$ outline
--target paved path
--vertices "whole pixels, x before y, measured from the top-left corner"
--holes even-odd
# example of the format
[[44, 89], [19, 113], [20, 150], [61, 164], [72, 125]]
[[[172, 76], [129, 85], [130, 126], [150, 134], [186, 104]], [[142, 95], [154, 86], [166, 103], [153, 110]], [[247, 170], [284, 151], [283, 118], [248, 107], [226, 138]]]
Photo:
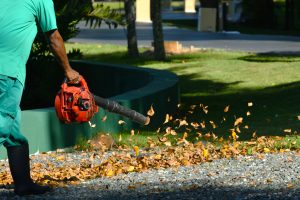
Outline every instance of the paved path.
[[[168, 26], [164, 26], [164, 35], [165, 41], [172, 41], [174, 40], [179, 41], [186, 47], [192, 46], [200, 48], [215, 48], [231, 50], [237, 50], [255, 52], [270, 52], [293, 53], [300, 53], [300, 37], [284, 36], [256, 35], [238, 34], [233, 32], [215, 33], [211, 33], [199, 32], [191, 30]], [[127, 45], [126, 34], [126, 29], [120, 26], [115, 29], [111, 29], [107, 26], [103, 24], [100, 28], [92, 29], [86, 27], [84, 21], [77, 26], [80, 28], [80, 32], [77, 37], [70, 40], [72, 42], [104, 43], [108, 43], [122, 45]], [[150, 46], [152, 41], [153, 41], [151, 24], [137, 24], [137, 34], [139, 46]], [[180, 19], [192, 19], [196, 17], [196, 14], [168, 13], [164, 13], [164, 19], [169, 19], [173, 18]]]

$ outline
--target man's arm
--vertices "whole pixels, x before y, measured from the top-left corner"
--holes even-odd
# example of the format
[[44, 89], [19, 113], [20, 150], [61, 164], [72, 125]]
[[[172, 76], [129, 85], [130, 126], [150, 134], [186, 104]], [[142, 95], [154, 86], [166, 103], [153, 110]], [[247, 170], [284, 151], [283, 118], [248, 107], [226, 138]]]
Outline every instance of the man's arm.
[[69, 82], [73, 82], [75, 83], [79, 81], [80, 76], [78, 72], [72, 69], [72, 68], [69, 63], [64, 44], [64, 42], [58, 30], [54, 30], [52, 31], [46, 32], [46, 34], [50, 47], [51, 50], [57, 60], [59, 64], [62, 68], [65, 74], [65, 75]]

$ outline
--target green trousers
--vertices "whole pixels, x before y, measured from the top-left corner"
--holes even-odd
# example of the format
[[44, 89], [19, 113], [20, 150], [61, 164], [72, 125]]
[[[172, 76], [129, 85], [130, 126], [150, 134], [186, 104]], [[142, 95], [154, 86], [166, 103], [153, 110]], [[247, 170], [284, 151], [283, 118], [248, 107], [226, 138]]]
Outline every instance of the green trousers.
[[23, 85], [17, 79], [1, 75], [0, 74], [0, 145], [4, 145], [5, 147], [18, 146], [28, 142], [26, 138], [20, 133], [21, 111], [20, 107], [20, 103], [23, 91]]

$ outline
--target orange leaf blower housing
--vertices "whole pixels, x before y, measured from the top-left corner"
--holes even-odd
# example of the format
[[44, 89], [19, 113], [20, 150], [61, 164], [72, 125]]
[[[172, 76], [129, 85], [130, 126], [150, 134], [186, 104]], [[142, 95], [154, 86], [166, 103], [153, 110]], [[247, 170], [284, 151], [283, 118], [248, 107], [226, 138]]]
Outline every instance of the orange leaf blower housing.
[[82, 76], [81, 76], [78, 84], [71, 84], [64, 81], [61, 86], [61, 90], [57, 94], [55, 100], [55, 107], [56, 113], [58, 117], [62, 122], [66, 123], [77, 122], [81, 123], [82, 122], [88, 122], [94, 115], [98, 111], [98, 107], [95, 103], [94, 97], [92, 93], [90, 92], [86, 82]]

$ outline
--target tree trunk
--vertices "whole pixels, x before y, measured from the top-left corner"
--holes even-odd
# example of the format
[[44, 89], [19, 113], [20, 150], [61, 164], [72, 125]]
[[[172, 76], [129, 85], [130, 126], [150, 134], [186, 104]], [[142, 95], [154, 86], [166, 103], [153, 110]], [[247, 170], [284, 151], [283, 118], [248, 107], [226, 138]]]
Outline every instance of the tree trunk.
[[292, 0], [286, 0], [285, 3], [285, 29], [288, 30], [292, 30], [294, 27], [294, 1]]
[[151, 17], [153, 29], [154, 47], [154, 53], [155, 59], [160, 60], [165, 60], [166, 57], [164, 45], [164, 41], [161, 14], [161, 0], [151, 0]]
[[136, 20], [136, 16], [134, 0], [125, 0], [124, 2], [125, 10], [125, 14], [127, 25], [127, 34], [128, 52], [129, 56], [134, 57], [138, 57], [139, 55], [138, 47], [137, 45], [136, 26], [135, 24]]

